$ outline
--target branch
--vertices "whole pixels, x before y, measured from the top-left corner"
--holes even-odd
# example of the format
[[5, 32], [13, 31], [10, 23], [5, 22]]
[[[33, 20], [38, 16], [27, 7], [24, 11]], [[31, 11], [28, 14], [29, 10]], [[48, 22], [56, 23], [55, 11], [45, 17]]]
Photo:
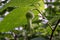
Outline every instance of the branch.
[[60, 20], [60, 19], [59, 19], [56, 24], [54, 29], [52, 31], [50, 38], [50, 40], [52, 40], [53, 35], [56, 29], [58, 24], [59, 24]]

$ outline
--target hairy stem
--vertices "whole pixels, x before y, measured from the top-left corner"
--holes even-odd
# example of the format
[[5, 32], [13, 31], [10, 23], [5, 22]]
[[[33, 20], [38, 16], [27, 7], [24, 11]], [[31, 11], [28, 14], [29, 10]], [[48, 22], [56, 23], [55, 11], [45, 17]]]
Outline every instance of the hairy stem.
[[28, 26], [31, 31], [32, 24], [32, 20], [30, 19], [26, 20], [28, 21]]

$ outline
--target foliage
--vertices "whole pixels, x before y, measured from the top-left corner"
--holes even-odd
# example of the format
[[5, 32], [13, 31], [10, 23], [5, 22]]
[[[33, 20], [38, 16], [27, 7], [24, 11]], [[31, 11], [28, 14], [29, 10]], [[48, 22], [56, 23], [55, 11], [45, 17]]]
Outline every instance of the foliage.
[[[56, 0], [55, 2], [51, 2], [52, 1], [50, 0], [50, 2], [47, 1], [48, 2], [44, 2], [44, 0], [10, 0], [10, 2], [9, 3], [5, 3], [5, 5], [1, 8], [0, 13], [0, 17], [4, 17], [4, 18], [0, 23], [0, 32], [1, 32], [0, 36], [1, 34], [0, 38], [4, 38], [7, 37], [12, 39], [10, 40], [18, 40], [16, 39], [23, 40], [57, 40], [55, 39], [60, 40], [59, 38], [57, 39], [58, 36], [56, 36], [60, 34], [60, 28], [59, 30], [60, 26], [60, 7], [59, 9], [60, 5], [59, 2], [60, 4], [60, 2]], [[9, 13], [8, 15], [4, 16], [4, 15], [7, 10]], [[45, 6], [45, 3], [48, 7], [47, 8], [43, 7]], [[5, 32], [9, 32], [8, 31], [12, 32], [10, 34]], [[2, 37], [3, 32], [4, 34]], [[22, 26], [21, 28], [19, 27]], [[15, 28], [17, 29], [14, 29]]]
[[[1, 10], [2, 11], [8, 7], [16, 7], [13, 11], [10, 12], [10, 14], [8, 14], [0, 24], [1, 27], [0, 29], [1, 29], [1, 32], [6, 31], [13, 29], [13, 28], [20, 26], [20, 25], [25, 25], [27, 22], [26, 22], [27, 21], [25, 16], [28, 10], [29, 11], [31, 8], [34, 8], [31, 5], [38, 2], [38, 1], [40, 1], [40, 0], [37, 0], [37, 1], [35, 0], [33, 1], [33, 0], [30, 0], [30, 1], [26, 0], [24, 1], [24, 0], [19, 0], [17, 1], [17, 0], [13, 0], [12, 1], [10, 0], [10, 2], [6, 4]], [[42, 1], [42, 0], [41, 0]], [[5, 29], [6, 28], [6, 29]]]

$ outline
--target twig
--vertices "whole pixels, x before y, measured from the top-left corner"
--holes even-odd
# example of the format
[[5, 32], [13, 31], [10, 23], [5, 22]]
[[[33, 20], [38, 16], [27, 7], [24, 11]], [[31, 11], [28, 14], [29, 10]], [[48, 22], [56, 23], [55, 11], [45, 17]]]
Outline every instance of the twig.
[[50, 40], [52, 40], [53, 35], [56, 29], [58, 24], [59, 24], [60, 20], [60, 19], [59, 19], [56, 24], [54, 29], [52, 31], [50, 38]]

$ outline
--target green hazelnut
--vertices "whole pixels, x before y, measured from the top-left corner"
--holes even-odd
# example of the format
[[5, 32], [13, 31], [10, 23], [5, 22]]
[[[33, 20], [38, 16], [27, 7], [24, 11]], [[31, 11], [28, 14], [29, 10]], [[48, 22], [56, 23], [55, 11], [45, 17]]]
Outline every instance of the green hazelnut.
[[26, 18], [29, 19], [33, 19], [34, 18], [34, 14], [30, 11], [29, 10], [26, 14]]

